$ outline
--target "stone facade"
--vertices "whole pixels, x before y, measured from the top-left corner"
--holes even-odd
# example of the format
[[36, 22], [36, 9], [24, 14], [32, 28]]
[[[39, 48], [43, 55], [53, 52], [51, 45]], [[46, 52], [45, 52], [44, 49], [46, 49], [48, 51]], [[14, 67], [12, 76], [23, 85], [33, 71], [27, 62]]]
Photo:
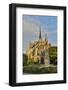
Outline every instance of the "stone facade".
[[40, 64], [45, 64], [43, 65], [48, 66], [50, 61], [49, 58], [49, 49], [51, 46], [52, 45], [48, 42], [47, 37], [48, 36], [46, 36], [44, 41], [41, 37], [41, 32], [40, 30], [39, 36], [39, 40], [38, 41], [34, 41], [34, 42], [29, 44], [29, 48], [28, 48], [26, 53], [28, 57], [28, 63], [31, 62], [38, 62]]

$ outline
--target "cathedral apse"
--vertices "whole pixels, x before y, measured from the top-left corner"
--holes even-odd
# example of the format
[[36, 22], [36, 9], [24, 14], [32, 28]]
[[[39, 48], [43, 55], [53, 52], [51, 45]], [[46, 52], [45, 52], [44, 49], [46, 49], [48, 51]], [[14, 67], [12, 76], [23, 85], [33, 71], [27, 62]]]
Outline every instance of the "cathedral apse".
[[58, 63], [57, 58], [57, 17], [55, 16], [46, 16], [30, 15], [23, 15], [22, 18], [23, 16], [22, 20], [23, 18], [23, 50], [22, 50], [23, 52], [22, 57], [23, 57], [22, 61], [23, 65], [22, 63], [23, 70], [22, 70], [24, 75], [27, 74], [46, 74], [57, 73], [57, 61]]

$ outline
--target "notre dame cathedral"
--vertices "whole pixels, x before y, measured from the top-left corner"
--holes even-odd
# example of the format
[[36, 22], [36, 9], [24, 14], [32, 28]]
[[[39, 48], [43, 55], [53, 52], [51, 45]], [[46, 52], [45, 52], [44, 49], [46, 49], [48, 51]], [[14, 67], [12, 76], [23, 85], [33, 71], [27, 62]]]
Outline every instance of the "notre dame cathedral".
[[41, 33], [41, 29], [40, 27], [39, 38], [36, 42], [35, 40], [34, 42], [29, 44], [29, 48], [27, 49], [26, 53], [28, 57], [28, 62], [26, 63], [32, 62], [30, 61], [34, 62], [38, 62], [40, 64], [45, 64], [43, 65], [48, 66], [50, 64], [49, 53], [49, 49], [51, 46], [52, 45], [48, 42], [47, 35], [46, 33], [45, 35], [45, 39], [43, 41]]

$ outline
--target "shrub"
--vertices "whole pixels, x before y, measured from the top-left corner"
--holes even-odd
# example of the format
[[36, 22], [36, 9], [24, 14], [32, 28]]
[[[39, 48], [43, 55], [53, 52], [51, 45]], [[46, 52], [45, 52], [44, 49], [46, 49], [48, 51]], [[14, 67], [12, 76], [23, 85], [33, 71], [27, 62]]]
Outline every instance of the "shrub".
[[52, 57], [54, 56], [50, 57], [50, 64], [58, 65], [57, 64], [57, 57]]
[[26, 54], [23, 54], [23, 65], [27, 65], [27, 62], [28, 58]]

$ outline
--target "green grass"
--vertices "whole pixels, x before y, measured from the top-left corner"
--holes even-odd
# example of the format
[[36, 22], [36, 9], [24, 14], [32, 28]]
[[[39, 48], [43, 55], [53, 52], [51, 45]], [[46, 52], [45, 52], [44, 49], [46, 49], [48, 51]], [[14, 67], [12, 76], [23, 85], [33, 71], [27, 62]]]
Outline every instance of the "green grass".
[[57, 73], [57, 66], [52, 66], [46, 67], [42, 65], [30, 64], [32, 65], [27, 65], [23, 67], [23, 73], [26, 74], [44, 74], [44, 73], [46, 74], [49, 73], [47, 74], [52, 73]]

